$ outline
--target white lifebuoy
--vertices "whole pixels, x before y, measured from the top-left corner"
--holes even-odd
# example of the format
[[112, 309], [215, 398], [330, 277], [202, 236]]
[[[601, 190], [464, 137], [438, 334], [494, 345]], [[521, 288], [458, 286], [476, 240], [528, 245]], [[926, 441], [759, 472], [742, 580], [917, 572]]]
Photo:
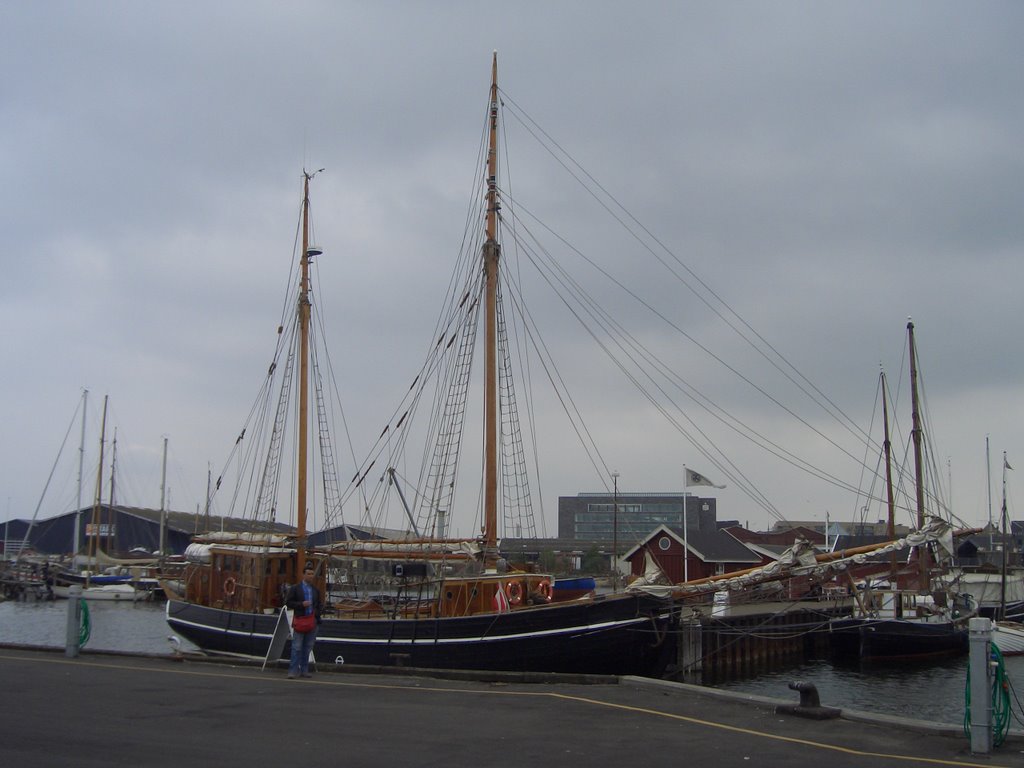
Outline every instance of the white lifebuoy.
[[518, 605], [522, 602], [523, 596], [523, 591], [521, 583], [517, 581], [512, 581], [507, 584], [507, 593], [509, 601], [514, 605]]
[[544, 579], [538, 583], [538, 591], [541, 597], [546, 601], [550, 601], [552, 597], [552, 588], [550, 580]]
[[226, 596], [230, 597], [234, 595], [235, 591], [236, 583], [236, 579], [233, 577], [227, 577], [224, 582], [223, 587], [223, 591]]

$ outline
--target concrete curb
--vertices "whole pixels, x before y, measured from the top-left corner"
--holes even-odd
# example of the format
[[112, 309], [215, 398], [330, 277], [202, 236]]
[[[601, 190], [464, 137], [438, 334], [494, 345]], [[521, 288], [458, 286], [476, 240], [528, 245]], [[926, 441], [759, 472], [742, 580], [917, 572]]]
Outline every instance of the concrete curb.
[[[656, 690], [690, 696], [701, 696], [774, 708], [780, 705], [793, 704], [791, 700], [717, 689], [665, 680], [630, 676], [621, 678], [621, 682], [643, 690]], [[840, 709], [840, 718], [853, 722], [860, 722], [898, 728], [925, 734], [958, 737], [964, 737], [964, 730], [962, 725], [934, 722], [885, 714], [873, 713], [848, 709]], [[1009, 735], [1016, 737], [1024, 736], [1024, 731], [1010, 728]]]

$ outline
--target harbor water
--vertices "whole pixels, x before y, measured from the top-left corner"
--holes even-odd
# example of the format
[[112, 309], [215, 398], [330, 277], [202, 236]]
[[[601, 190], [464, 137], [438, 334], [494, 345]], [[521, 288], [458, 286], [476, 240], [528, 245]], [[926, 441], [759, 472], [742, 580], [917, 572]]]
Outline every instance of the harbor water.
[[[812, 682], [817, 687], [822, 705], [949, 724], [961, 724], [964, 720], [968, 665], [968, 656], [958, 658], [914, 663], [858, 665], [836, 664], [826, 659], [808, 661], [777, 672], [764, 673], [754, 678], [718, 683], [715, 688], [791, 700], [794, 704], [799, 701], [799, 694], [788, 687], [792, 681]], [[1016, 692], [1015, 712], [1021, 712], [1024, 701], [1024, 657], [1004, 658], [1006, 675]], [[1024, 723], [1014, 722], [1011, 727], [1018, 729], [1024, 727]]]
[[[127, 652], [165, 654], [174, 650], [169, 638], [172, 634], [165, 620], [164, 602], [135, 602], [89, 601], [87, 605], [91, 631], [85, 649]], [[0, 643], [64, 648], [66, 642], [68, 601], [64, 600], [50, 601], [9, 601], [0, 603]], [[181, 638], [181, 651], [195, 651], [195, 646]]]
[[[744, 692], [796, 702], [799, 695], [787, 686], [794, 681], [813, 682], [817, 688], [823, 705], [956, 724], [963, 722], [967, 664], [967, 657], [939, 662], [863, 667], [834, 665], [829, 660], [814, 660], [752, 678], [715, 684], [718, 689]], [[84, 649], [142, 653], [165, 654], [174, 651], [162, 601], [130, 603], [96, 601], [88, 603], [91, 635]], [[64, 648], [68, 603], [60, 600], [53, 602], [0, 602], [0, 643]], [[1024, 701], [1024, 657], [1005, 658], [1006, 673], [1019, 701]], [[195, 647], [182, 638], [180, 645], [182, 651], [195, 651]], [[1021, 705], [1015, 702], [1014, 710], [1020, 712]], [[1019, 728], [1022, 724], [1016, 721], [1012, 727]]]

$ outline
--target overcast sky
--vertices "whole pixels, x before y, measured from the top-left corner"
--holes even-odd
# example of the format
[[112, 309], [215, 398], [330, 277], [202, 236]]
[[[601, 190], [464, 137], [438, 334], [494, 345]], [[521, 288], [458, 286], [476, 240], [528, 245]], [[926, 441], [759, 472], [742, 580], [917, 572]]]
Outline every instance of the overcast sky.
[[[846, 414], [878, 439], [876, 381], [880, 363], [892, 380], [905, 376], [905, 319], [914, 317], [936, 450], [956, 515], [972, 525], [988, 519], [985, 440], [990, 438], [995, 506], [1002, 452], [1024, 465], [1024, 320], [1020, 309], [1024, 272], [1024, 52], [1024, 6], [1017, 2], [519, 3], [267, 2], [0, 2], [0, 317], [3, 341], [0, 519], [32, 517], [69, 426], [67, 445], [39, 512], [41, 518], [74, 508], [79, 424], [71, 419], [88, 388], [90, 452], [104, 395], [110, 396], [109, 427], [118, 427], [119, 499], [128, 505], [159, 506], [162, 439], [168, 438], [171, 508], [192, 511], [204, 498], [208, 468], [221, 469], [269, 363], [293, 244], [303, 168], [327, 168], [314, 182], [314, 206], [332, 349], [357, 454], [373, 442], [416, 373], [461, 244], [495, 48], [503, 93], [566, 150], [660, 242]], [[608, 466], [620, 473], [619, 490], [680, 491], [683, 464], [729, 486], [717, 492], [719, 515], [765, 529], [774, 519], [738, 488], [737, 470], [788, 519], [851, 519], [862, 502], [855, 495], [777, 461], [708, 422], [705, 440], [739, 469], [711, 462], [613, 376], [594, 375], [580, 398]], [[666, 279], [635, 241], [606, 238], [605, 222], [586, 229], [593, 206], [532, 155], [517, 167], [518, 137], [509, 151], [512, 187], [531, 211], [571, 230], [590, 256], [638, 282], [701, 344], [753, 375], [764, 367], [743, 344], [729, 339], [683, 285]], [[745, 423], [854, 487], [863, 482], [856, 463], [826, 455], [831, 448], [696, 348], [661, 338], [647, 315], [623, 301], [633, 332], [647, 336], [674, 368], [689, 372]], [[545, 531], [554, 535], [556, 497], [604, 487], [585, 456], [568, 451], [568, 425], [551, 417], [540, 435]], [[571, 345], [563, 322], [551, 332], [566, 370], [596, 367], [591, 341]], [[909, 426], [905, 381], [897, 408]]]

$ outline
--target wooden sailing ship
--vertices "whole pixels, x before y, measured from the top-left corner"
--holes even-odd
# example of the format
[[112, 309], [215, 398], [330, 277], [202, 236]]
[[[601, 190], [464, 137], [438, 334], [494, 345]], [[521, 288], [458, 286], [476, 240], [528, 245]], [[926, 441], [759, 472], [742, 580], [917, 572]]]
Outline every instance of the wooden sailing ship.
[[[885, 588], [854, 589], [857, 599], [852, 617], [833, 620], [830, 625], [830, 638], [833, 652], [837, 657], [873, 661], [931, 658], [966, 654], [968, 648], [967, 620], [977, 612], [977, 604], [967, 596], [943, 587], [936, 577], [937, 560], [928, 544], [924, 543], [914, 548], [913, 571], [908, 573], [898, 568], [893, 554]], [[907, 322], [911, 383], [912, 415], [912, 436], [915, 471], [917, 527], [923, 529], [926, 522], [923, 470], [923, 433], [917, 385], [917, 360], [913, 322]], [[894, 502], [885, 382], [883, 373], [882, 380], [886, 482], [890, 533], [894, 527]]]
[[206, 652], [254, 657], [266, 657], [282, 606], [285, 588], [297, 582], [307, 560], [315, 562], [320, 592], [330, 595], [335, 584], [328, 583], [329, 568], [340, 559], [388, 557], [403, 587], [393, 599], [331, 599], [318, 630], [317, 654], [355, 664], [428, 668], [659, 675], [673, 658], [678, 609], [669, 597], [639, 591], [552, 602], [552, 575], [504, 570], [498, 550], [499, 445], [502, 426], [499, 361], [499, 281], [502, 268], [498, 229], [501, 202], [497, 182], [499, 104], [496, 53], [492, 63], [487, 132], [485, 227], [481, 256], [480, 303], [484, 309], [483, 527], [479, 539], [452, 540], [411, 535], [402, 539], [309, 546], [307, 528], [307, 465], [310, 377], [310, 262], [321, 251], [310, 245], [309, 188], [313, 174], [304, 172], [298, 300], [298, 407], [295, 515], [297, 534], [285, 537], [263, 533], [210, 535], [196, 539], [184, 580], [184, 594], [169, 594], [166, 615], [170, 627]]

